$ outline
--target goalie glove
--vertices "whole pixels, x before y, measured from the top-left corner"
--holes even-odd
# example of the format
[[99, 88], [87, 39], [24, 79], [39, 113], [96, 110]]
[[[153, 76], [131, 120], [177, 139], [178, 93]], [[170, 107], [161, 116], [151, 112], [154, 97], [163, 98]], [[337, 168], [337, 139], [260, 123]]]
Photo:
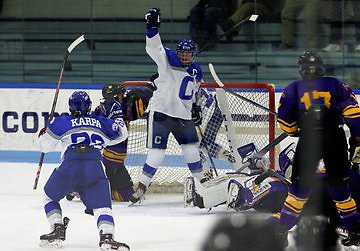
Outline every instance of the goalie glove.
[[161, 23], [160, 18], [161, 14], [160, 13], [160, 9], [158, 8], [152, 8], [148, 10], [148, 11], [145, 15], [146, 28], [149, 29], [155, 29], [159, 28]]
[[202, 122], [202, 118], [201, 107], [197, 105], [194, 102], [192, 109], [192, 120], [194, 121], [195, 125], [196, 126], [200, 126]]

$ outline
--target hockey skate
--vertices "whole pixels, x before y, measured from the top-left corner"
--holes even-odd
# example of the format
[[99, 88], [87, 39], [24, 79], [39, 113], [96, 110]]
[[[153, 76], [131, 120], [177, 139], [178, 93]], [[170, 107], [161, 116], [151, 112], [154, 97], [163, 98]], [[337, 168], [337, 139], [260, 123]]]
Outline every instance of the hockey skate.
[[115, 241], [112, 234], [102, 234], [102, 231], [100, 231], [100, 239], [99, 246], [101, 250], [117, 250], [126, 251], [130, 251], [130, 247], [127, 244]]
[[137, 188], [136, 188], [134, 193], [133, 193], [129, 199], [133, 204], [138, 203], [136, 202], [140, 202], [144, 199], [144, 195], [146, 191], [146, 186], [140, 182]]
[[194, 207], [194, 198], [195, 190], [194, 177], [190, 176], [185, 179], [184, 186], [184, 206], [187, 207]]
[[54, 224], [53, 230], [51, 233], [42, 235], [40, 237], [40, 247], [45, 248], [51, 247], [56, 248], [61, 248], [65, 239], [66, 235], [66, 229], [70, 220], [66, 217], [64, 217], [63, 222], [63, 224], [59, 223]]
[[349, 251], [353, 251], [360, 250], [360, 233], [349, 232], [348, 235], [348, 237], [341, 240], [341, 244], [343, 245], [344, 250]]

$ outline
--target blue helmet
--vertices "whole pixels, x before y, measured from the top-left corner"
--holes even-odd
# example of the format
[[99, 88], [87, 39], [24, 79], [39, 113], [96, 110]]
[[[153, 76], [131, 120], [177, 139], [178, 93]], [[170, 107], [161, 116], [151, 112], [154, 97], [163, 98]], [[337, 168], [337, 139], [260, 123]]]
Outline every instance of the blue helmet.
[[68, 102], [69, 106], [69, 110], [72, 115], [78, 115], [76, 116], [84, 115], [88, 114], [90, 112], [92, 101], [91, 103], [90, 97], [86, 92], [82, 91], [75, 91], [70, 97]]
[[192, 40], [188, 39], [183, 39], [178, 42], [176, 51], [177, 55], [178, 58], [183, 67], [189, 67], [193, 62], [195, 58], [196, 46], [194, 42]]

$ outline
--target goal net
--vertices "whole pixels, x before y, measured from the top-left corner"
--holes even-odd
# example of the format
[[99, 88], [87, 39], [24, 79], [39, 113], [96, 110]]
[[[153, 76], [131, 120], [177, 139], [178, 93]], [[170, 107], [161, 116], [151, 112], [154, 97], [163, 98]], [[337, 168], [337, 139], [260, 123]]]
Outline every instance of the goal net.
[[[216, 92], [218, 86], [214, 83], [203, 83], [201, 86], [203, 95], [201, 97], [202, 116], [201, 133], [198, 129], [199, 139], [199, 145], [204, 165], [210, 167], [209, 154], [212, 159], [219, 174], [233, 171], [236, 164], [234, 149], [253, 142], [256, 146], [258, 150], [260, 150], [275, 139], [275, 117], [267, 111], [226, 92], [226, 98], [231, 116], [231, 121], [226, 121], [232, 123], [234, 133], [233, 138], [229, 137], [229, 131], [226, 127]], [[162, 164], [157, 171], [153, 179], [152, 184], [165, 185], [171, 185], [182, 184], [187, 176], [191, 175], [184, 158], [180, 147], [172, 135], [170, 135], [166, 151], [166, 156]], [[125, 164], [134, 183], [138, 182], [145, 162], [148, 150], [146, 147], [147, 133], [146, 119], [139, 119], [130, 123], [127, 153]], [[275, 94], [273, 85], [258, 83], [254, 84], [248, 83], [225, 83], [225, 87], [271, 110], [275, 111]], [[129, 89], [144, 86], [149, 82], [130, 81], [122, 83]], [[273, 148], [264, 157], [269, 160], [271, 168], [275, 168], [275, 153]], [[236, 148], [229, 146], [229, 139], [235, 140], [235, 142], [231, 142]]]

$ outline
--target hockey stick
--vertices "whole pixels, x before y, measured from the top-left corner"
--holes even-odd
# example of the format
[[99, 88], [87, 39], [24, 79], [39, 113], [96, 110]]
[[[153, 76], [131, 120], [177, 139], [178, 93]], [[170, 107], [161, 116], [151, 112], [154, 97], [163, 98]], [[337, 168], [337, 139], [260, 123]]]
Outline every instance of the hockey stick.
[[239, 27], [239, 26], [248, 21], [250, 21], [254, 22], [257, 20], [258, 16], [258, 15], [253, 14], [241, 20], [236, 24], [228, 30], [224, 32], [224, 33], [213, 40], [211, 41], [198, 51], [196, 55], [197, 56], [201, 53], [207, 49], [215, 43], [225, 36], [229, 34]]
[[268, 108], [245, 97], [225, 87], [221, 80], [219, 78], [212, 63], [209, 63], [208, 66], [211, 74], [218, 86], [227, 92], [249, 103], [274, 115], [277, 116], [277, 113]]
[[[60, 87], [60, 85], [62, 78], [63, 73], [67, 59], [74, 48], [78, 45], [85, 40], [84, 35], [82, 35], [73, 41], [67, 49], [63, 59], [62, 66], [59, 78], [57, 84], [55, 94], [52, 105], [51, 111], [49, 116], [48, 123], [53, 120], [56, 105], [59, 93]], [[45, 154], [45, 153], [41, 152], [39, 163], [33, 187], [34, 191], [37, 187], [38, 183], [42, 166], [44, 160]], [[45, 127], [46, 128], [48, 124], [46, 124]]]
[[204, 145], [211, 163], [211, 167], [210, 170], [213, 170], [216, 176], [218, 176], [218, 173], [216, 168], [215, 165], [213, 158], [212, 158], [209, 150], [208, 145], [205, 139], [204, 135], [200, 126], [197, 126], [198, 129], [201, 137], [204, 142]]

